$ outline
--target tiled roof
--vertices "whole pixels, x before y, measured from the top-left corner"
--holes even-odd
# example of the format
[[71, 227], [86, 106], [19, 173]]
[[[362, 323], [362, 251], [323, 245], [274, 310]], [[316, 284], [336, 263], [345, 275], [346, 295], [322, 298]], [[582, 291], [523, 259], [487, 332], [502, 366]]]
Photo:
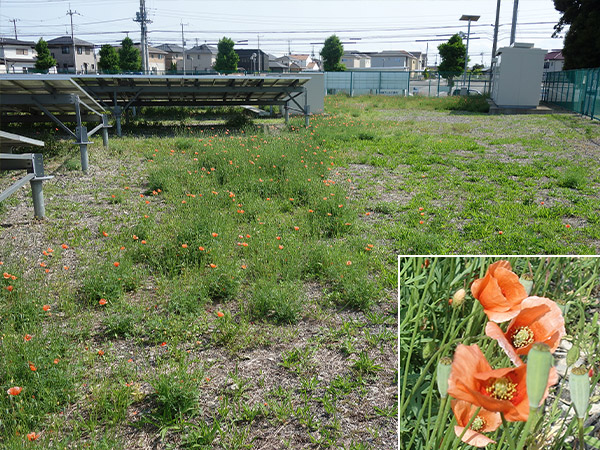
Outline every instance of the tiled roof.
[[24, 41], [16, 39], [1, 37], [0, 38], [0, 44], [5, 45], [20, 45], [24, 46], [33, 47], [35, 46], [35, 42], [31, 41]]
[[[73, 39], [69, 36], [63, 36], [47, 41], [49, 46], [66, 45], [73, 45]], [[83, 40], [82, 39], [74, 38], [75, 45], [86, 46], [94, 46], [94, 44]]]

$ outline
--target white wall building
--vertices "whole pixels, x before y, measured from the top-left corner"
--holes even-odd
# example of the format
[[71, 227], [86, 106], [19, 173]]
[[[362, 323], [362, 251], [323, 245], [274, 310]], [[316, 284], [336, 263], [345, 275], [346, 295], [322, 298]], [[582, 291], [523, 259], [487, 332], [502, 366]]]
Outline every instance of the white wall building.
[[35, 69], [36, 54], [35, 49], [35, 43], [31, 41], [23, 41], [15, 39], [0, 37], [0, 73], [26, 73], [31, 70]]

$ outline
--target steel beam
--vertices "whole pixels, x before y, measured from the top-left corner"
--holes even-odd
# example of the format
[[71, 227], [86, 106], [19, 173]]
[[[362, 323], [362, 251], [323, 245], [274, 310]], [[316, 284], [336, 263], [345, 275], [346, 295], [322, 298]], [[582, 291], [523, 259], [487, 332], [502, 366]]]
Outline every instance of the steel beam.
[[133, 87], [125, 86], [90, 86], [85, 89], [90, 93], [97, 95], [111, 93], [128, 93], [133, 94], [138, 93], [150, 94], [150, 95], [158, 93], [171, 94], [214, 93], [218, 94], [227, 93], [240, 94], [255, 93], [259, 94], [264, 93], [285, 93], [302, 92], [303, 86], [291, 87], [245, 87], [228, 86], [218, 87], [210, 86], [205, 87], [185, 86], [137, 86]]
[[[71, 135], [71, 136], [76, 137], [75, 133], [74, 133], [64, 124], [55, 116], [42, 105], [42, 104], [35, 102], [36, 106], [40, 109], [47, 115], [64, 130]], [[79, 123], [81, 119], [79, 114], [76, 114], [76, 118]]]

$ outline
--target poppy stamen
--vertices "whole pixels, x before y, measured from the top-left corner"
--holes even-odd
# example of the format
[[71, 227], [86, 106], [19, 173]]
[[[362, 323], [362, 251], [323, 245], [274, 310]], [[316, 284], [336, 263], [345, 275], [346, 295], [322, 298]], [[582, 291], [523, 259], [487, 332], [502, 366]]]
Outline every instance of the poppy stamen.
[[532, 330], [526, 326], [516, 328], [512, 335], [512, 341], [515, 348], [521, 348], [525, 347], [530, 344], [534, 342], [534, 334]]
[[484, 418], [480, 416], [477, 416], [473, 421], [471, 425], [470, 429], [476, 432], [480, 431], [486, 426], [486, 422]]
[[512, 382], [505, 378], [501, 378], [494, 381], [491, 386], [486, 389], [487, 393], [492, 397], [496, 399], [505, 400], [511, 400], [515, 396], [516, 390], [516, 384]]

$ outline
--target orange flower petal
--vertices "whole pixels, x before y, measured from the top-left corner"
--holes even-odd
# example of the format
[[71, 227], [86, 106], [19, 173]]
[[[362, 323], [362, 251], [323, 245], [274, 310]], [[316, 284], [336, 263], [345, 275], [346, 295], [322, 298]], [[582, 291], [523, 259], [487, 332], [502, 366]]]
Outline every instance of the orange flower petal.
[[486, 325], [485, 332], [487, 336], [491, 338], [496, 340], [500, 346], [505, 352], [512, 362], [514, 364], [517, 366], [523, 365], [523, 362], [515, 350], [512, 344], [509, 342], [504, 333], [496, 323], [492, 322], [488, 322]]
[[[468, 429], [463, 436], [461, 440], [466, 443], [473, 446], [481, 448], [486, 446], [491, 443], [495, 443], [497, 442], [481, 434], [470, 429]], [[454, 426], [454, 431], [456, 436], [460, 436], [464, 429], [464, 427]]]

